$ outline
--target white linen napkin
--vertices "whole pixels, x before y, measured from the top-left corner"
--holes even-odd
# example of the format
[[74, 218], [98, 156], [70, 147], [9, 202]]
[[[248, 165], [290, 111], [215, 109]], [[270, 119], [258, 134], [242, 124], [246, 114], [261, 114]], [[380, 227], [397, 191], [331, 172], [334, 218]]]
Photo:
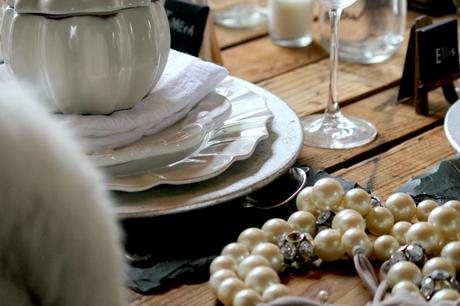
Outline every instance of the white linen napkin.
[[[134, 142], [145, 135], [151, 135], [172, 125], [186, 116], [191, 109], [195, 106], [205, 97], [214, 90], [217, 85], [228, 75], [228, 71], [220, 66], [174, 50], [170, 50], [167, 64], [165, 70], [158, 83], [149, 95], [131, 109], [117, 111], [109, 115], [76, 115], [58, 114], [59, 118], [64, 120], [83, 141], [86, 150], [90, 153], [97, 151], [117, 148]], [[4, 65], [0, 65], [0, 81], [12, 80], [12, 77]], [[211, 99], [212, 95], [206, 98]]]
[[87, 150], [91, 152], [120, 147], [131, 143], [146, 135], [151, 135], [173, 124], [181, 119], [219, 84], [229, 74], [225, 68], [186, 54], [171, 50], [165, 70], [158, 83], [150, 94], [131, 109], [118, 111], [108, 115], [66, 115], [62, 114], [58, 116], [66, 121], [83, 141]]

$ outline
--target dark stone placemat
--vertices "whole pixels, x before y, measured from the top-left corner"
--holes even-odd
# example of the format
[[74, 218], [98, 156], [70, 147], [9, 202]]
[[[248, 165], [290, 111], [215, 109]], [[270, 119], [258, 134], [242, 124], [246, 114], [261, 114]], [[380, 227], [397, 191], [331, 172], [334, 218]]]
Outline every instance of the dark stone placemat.
[[427, 172], [419, 176], [414, 177], [397, 190], [399, 192], [404, 192], [409, 194], [418, 202], [427, 199], [432, 199], [436, 200], [441, 204], [453, 199], [460, 199], [460, 160], [458, 157], [453, 159], [442, 161]]
[[[213, 207], [186, 213], [152, 218], [132, 219], [123, 220], [122, 224], [126, 234], [126, 248], [129, 253], [143, 259], [133, 262], [127, 272], [127, 286], [137, 292], [145, 294], [161, 292], [177, 285], [197, 283], [207, 281], [209, 277], [208, 267], [213, 258], [217, 256], [225, 245], [236, 240], [241, 231], [249, 227], [261, 227], [268, 219], [277, 217], [287, 219], [296, 209], [295, 200], [290, 201], [286, 206], [262, 210], [243, 206], [246, 198], [242, 198]], [[290, 178], [285, 175], [279, 179], [249, 196], [262, 200], [287, 198], [296, 188]], [[313, 185], [318, 179], [331, 176], [323, 171], [317, 171], [304, 168], [308, 177], [306, 185]], [[346, 191], [357, 186], [354, 182], [339, 179]]]

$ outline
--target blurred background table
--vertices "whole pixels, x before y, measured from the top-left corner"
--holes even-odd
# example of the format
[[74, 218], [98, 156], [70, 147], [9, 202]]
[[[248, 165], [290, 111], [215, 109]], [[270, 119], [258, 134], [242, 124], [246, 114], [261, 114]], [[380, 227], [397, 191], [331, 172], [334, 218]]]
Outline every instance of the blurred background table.
[[[407, 39], [398, 53], [384, 63], [373, 65], [340, 64], [339, 83], [339, 93], [343, 112], [364, 118], [375, 124], [379, 133], [377, 139], [369, 145], [349, 150], [327, 150], [304, 146], [298, 160], [300, 164], [324, 169], [336, 176], [356, 181], [362, 186], [374, 191], [375, 195], [385, 198], [410, 178], [427, 170], [440, 161], [454, 156], [455, 152], [448, 143], [443, 130], [443, 119], [450, 105], [444, 99], [440, 90], [430, 93], [430, 116], [423, 116], [416, 114], [413, 105], [397, 103], [398, 83], [402, 73], [407, 45]], [[253, 30], [230, 30], [217, 27], [217, 36], [222, 52], [223, 63], [233, 75], [252, 82], [270, 91], [281, 98], [296, 111], [299, 117], [323, 111], [327, 97], [329, 62], [327, 53], [314, 41], [309, 47], [297, 49], [283, 48], [273, 45], [264, 28]], [[330, 302], [346, 305], [360, 306], [365, 304], [370, 298], [350, 263], [349, 267], [328, 266], [321, 270], [289, 277], [281, 280], [292, 289], [293, 294], [308, 297], [315, 297], [320, 290], [328, 290], [331, 294]], [[160, 295], [142, 296], [129, 291], [130, 306], [177, 306], [181, 305], [208, 306], [218, 304], [216, 297], [209, 289], [207, 283], [197, 285], [181, 286]], [[408, 27], [415, 20], [417, 13], [408, 12]]]

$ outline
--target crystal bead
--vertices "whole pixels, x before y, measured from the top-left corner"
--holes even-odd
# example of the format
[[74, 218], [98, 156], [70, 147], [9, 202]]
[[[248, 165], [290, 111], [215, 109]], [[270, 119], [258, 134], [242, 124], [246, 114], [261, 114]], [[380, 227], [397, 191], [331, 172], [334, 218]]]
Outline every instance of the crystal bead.
[[309, 234], [297, 231], [292, 231], [292, 232], [282, 235], [280, 239], [278, 244], [281, 252], [284, 258], [284, 262], [285, 266], [296, 269], [303, 268], [307, 266], [317, 259], [314, 253], [313, 239]]
[[380, 207], [382, 206], [382, 202], [381, 202], [380, 198], [379, 198], [376, 196], [375, 195], [371, 195], [371, 206], [374, 207]]
[[423, 247], [419, 244], [415, 242], [409, 245], [405, 248], [404, 253], [407, 259], [412, 262], [418, 264], [418, 263], [422, 263], [425, 259], [425, 252]]
[[444, 289], [450, 289], [459, 290], [460, 286], [454, 276], [450, 275], [447, 271], [439, 270], [435, 270], [430, 274], [426, 276], [422, 279], [421, 285], [420, 292], [427, 300], [430, 300], [433, 295], [437, 292]]

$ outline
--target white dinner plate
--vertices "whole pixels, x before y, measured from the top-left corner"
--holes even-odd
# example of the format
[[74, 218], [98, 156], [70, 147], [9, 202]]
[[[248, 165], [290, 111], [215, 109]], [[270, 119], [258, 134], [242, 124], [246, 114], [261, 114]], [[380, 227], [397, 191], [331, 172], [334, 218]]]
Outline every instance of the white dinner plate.
[[[217, 116], [212, 116], [214, 125], [212, 129], [202, 128], [200, 123], [205, 111], [194, 110], [193, 120], [182, 126], [179, 130], [167, 131], [158, 136], [152, 135], [148, 141], [143, 140], [125, 148], [122, 157], [131, 157], [131, 161], [120, 163], [105, 164], [103, 168], [109, 176], [105, 186], [111, 190], [129, 192], [137, 192], [146, 190], [162, 184], [180, 185], [198, 182], [217, 176], [228, 168], [235, 161], [245, 159], [251, 156], [260, 141], [267, 138], [269, 133], [267, 125], [274, 116], [268, 107], [264, 97], [256, 94], [243, 85], [234, 83], [230, 78], [217, 87], [218, 92], [226, 97], [231, 106], [231, 113], [225, 121], [216, 127]], [[187, 136], [180, 138], [176, 135], [200, 135], [192, 129], [209, 131], [204, 137], [194, 136], [190, 142]], [[113, 152], [101, 159], [107, 162], [114, 160], [109, 156], [114, 154]], [[175, 147], [184, 146], [176, 151]], [[133, 155], [140, 157], [132, 159]], [[210, 122], [209, 118], [204, 122]]]
[[455, 150], [460, 153], [460, 99], [450, 107], [446, 115], [444, 124], [444, 128], [445, 134], [449, 142]]
[[246, 195], [265, 186], [286, 172], [296, 160], [303, 146], [303, 131], [301, 123], [293, 110], [279, 98], [258, 86], [236, 78], [232, 78], [236, 87], [247, 88], [260, 97], [266, 100], [268, 108], [273, 114], [273, 118], [269, 125], [269, 137], [258, 144], [254, 152], [249, 158], [235, 162], [225, 171], [213, 178], [192, 184], [180, 185], [161, 185], [142, 192], [117, 192], [113, 194], [117, 203], [116, 209], [117, 215], [121, 218], [159, 216], [185, 212], [217, 205]]
[[142, 170], [142, 165], [149, 163], [150, 169], [160, 168], [182, 159], [188, 156], [199, 148], [208, 133], [213, 129], [221, 125], [231, 115], [231, 103], [222, 95], [215, 92], [210, 94], [206, 97], [181, 120], [170, 127], [160, 132], [142, 138], [126, 146], [114, 149], [95, 152], [89, 156], [91, 160], [96, 166], [103, 167], [107, 173], [113, 176], [128, 175]]

